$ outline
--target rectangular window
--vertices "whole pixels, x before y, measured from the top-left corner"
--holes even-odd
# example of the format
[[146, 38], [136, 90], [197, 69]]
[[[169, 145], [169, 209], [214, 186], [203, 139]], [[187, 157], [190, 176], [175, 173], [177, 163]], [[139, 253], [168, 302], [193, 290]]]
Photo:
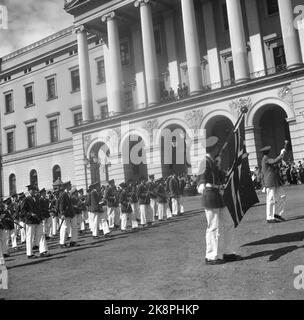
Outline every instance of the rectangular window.
[[132, 109], [133, 102], [133, 98], [132, 91], [129, 91], [125, 92], [125, 105], [126, 109]]
[[101, 119], [105, 119], [108, 118], [109, 114], [108, 113], [108, 105], [103, 105], [100, 107], [101, 113]]
[[55, 77], [52, 77], [47, 79], [47, 96], [48, 100], [50, 100], [56, 98], [57, 94], [56, 96], [56, 86]]
[[58, 129], [58, 123], [57, 119], [55, 119], [50, 121], [50, 136], [52, 144], [53, 142], [57, 142], [59, 140]]
[[227, 6], [225, 2], [223, 5], [222, 3], [222, 8], [223, 22], [224, 30], [227, 31], [229, 30], [229, 26], [228, 17]]
[[14, 152], [14, 132], [12, 131], [13, 132], [8, 132], [7, 135], [7, 152], [10, 153]]
[[82, 116], [82, 112], [77, 112], [79, 113], [75, 113], [74, 116], [74, 125], [77, 126], [81, 125], [83, 120]]
[[35, 147], [35, 126], [30, 126], [28, 127], [27, 127], [28, 143], [28, 148], [32, 148]]
[[229, 72], [231, 81], [233, 82], [235, 79], [234, 69], [233, 62], [231, 59], [229, 62], [228, 60]]
[[160, 55], [161, 55], [162, 51], [161, 40], [161, 36], [160, 31], [161, 30], [158, 29], [154, 30], [155, 45], [156, 49], [156, 53]]
[[277, 14], [279, 12], [278, 1], [279, 0], [266, 0], [267, 14], [270, 15]]
[[27, 107], [30, 106], [34, 105], [33, 87], [32, 85], [30, 86], [25, 87], [26, 104]]
[[283, 45], [273, 48], [273, 52], [275, 65], [276, 68], [282, 68], [286, 66], [286, 60], [285, 53]]
[[6, 113], [10, 113], [13, 112], [13, 97], [12, 93], [9, 93], [5, 94], [5, 111]]
[[102, 59], [98, 60], [97, 61], [97, 82], [100, 83], [104, 83], [106, 81], [105, 76], [105, 67], [104, 60]]
[[123, 42], [120, 45], [121, 59], [122, 65], [129, 65], [130, 63], [130, 57], [129, 46], [127, 41]]
[[74, 69], [76, 70], [72, 70], [71, 73], [72, 90], [72, 92], [77, 91], [81, 90], [80, 89], [80, 84], [79, 69]]

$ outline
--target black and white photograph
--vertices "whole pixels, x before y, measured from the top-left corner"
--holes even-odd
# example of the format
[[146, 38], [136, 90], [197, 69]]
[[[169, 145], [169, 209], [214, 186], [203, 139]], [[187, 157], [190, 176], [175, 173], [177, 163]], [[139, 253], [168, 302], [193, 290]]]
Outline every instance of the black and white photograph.
[[205, 313], [200, 301], [229, 300], [304, 300], [304, 2], [299, 0], [0, 0], [0, 300], [68, 301], [75, 300], [106, 302], [99, 315], [131, 318], [185, 315], [196, 319]]

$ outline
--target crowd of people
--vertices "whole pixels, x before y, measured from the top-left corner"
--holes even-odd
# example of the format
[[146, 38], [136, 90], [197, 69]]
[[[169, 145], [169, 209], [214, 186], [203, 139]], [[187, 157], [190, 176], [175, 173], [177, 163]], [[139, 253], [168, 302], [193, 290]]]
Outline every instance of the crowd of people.
[[176, 99], [180, 100], [185, 98], [189, 96], [189, 87], [184, 83], [178, 85], [177, 91], [176, 93], [172, 87], [171, 86], [169, 90], [165, 89], [167, 88], [161, 87], [161, 100], [166, 102], [175, 101]]
[[64, 183], [59, 179], [53, 184], [53, 190], [48, 191], [44, 188], [39, 190], [36, 185], [29, 185], [27, 195], [23, 192], [1, 200], [0, 205], [0, 257], [8, 258], [11, 250], [20, 250], [20, 244], [25, 244], [27, 257], [31, 259], [38, 258], [34, 251], [39, 250], [39, 257], [49, 257], [48, 241], [59, 234], [59, 246], [62, 248], [78, 246], [78, 238], [80, 234], [89, 232], [95, 240], [101, 237], [110, 237], [113, 230], [120, 229], [123, 233], [141, 228], [147, 228], [155, 222], [170, 219], [184, 213], [184, 209], [182, 201], [182, 195], [186, 187], [194, 183], [194, 177], [184, 177], [173, 174], [165, 179], [155, 180], [154, 175], [150, 175], [148, 179], [143, 178], [138, 181], [122, 182], [115, 186], [115, 180], [110, 180], [107, 186], [102, 186], [98, 183], [91, 185], [85, 193], [83, 189], [78, 190], [68, 182]]
[[[292, 161], [282, 161], [281, 163], [277, 165], [277, 171], [281, 181], [282, 185], [293, 185], [304, 184], [304, 166], [302, 161], [298, 161], [298, 163], [296, 163]], [[257, 191], [258, 190], [263, 188], [263, 181], [262, 177], [261, 170], [259, 167], [255, 167], [255, 169], [251, 171], [253, 183]]]

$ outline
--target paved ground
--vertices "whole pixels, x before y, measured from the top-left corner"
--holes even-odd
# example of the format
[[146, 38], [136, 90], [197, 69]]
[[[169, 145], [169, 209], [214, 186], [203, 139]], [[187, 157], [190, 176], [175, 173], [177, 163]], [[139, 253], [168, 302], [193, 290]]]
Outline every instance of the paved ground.
[[[7, 261], [9, 272], [9, 290], [0, 290], [0, 298], [11, 299], [125, 299], [130, 300], [151, 299], [155, 300], [166, 299], [304, 299], [304, 290], [300, 291], [294, 288], [294, 266], [304, 265], [304, 186], [287, 187], [288, 198], [287, 217], [289, 222], [272, 225], [265, 223], [265, 197], [261, 195], [261, 205], [251, 209], [237, 231], [238, 244], [244, 260], [219, 266], [206, 266], [203, 262], [205, 246], [204, 234], [206, 223], [204, 214], [192, 211], [170, 222], [158, 223], [149, 229], [127, 234], [116, 233], [112, 239], [93, 241], [89, 235], [81, 237], [81, 247], [59, 250], [57, 242], [49, 242], [52, 257], [45, 259], [27, 260], [24, 252], [13, 253]], [[186, 206], [190, 211], [199, 208], [200, 197], [186, 199]]]

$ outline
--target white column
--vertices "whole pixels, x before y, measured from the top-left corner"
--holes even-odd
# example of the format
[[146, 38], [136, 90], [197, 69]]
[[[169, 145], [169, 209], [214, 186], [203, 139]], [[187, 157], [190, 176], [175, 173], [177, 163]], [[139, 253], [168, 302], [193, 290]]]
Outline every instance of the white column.
[[263, 48], [264, 46], [262, 40], [260, 25], [259, 16], [256, 0], [245, 0], [247, 18], [249, 33], [249, 37], [251, 50], [253, 69], [254, 74], [255, 72], [255, 77], [265, 76], [265, 56]]
[[249, 68], [246, 43], [244, 29], [240, 0], [226, 0], [230, 35], [232, 54], [235, 77], [236, 83], [246, 81], [250, 78], [249, 72]]
[[299, 66], [302, 64], [302, 60], [299, 39], [298, 32], [294, 24], [293, 6], [291, 0], [278, 0], [279, 9], [281, 25], [283, 39], [286, 59], [288, 69], [294, 68]]
[[222, 85], [222, 77], [220, 63], [220, 59], [218, 47], [217, 42], [215, 25], [214, 20], [213, 7], [212, 0], [207, 2], [202, 2], [203, 8], [203, 15], [205, 31], [205, 36], [207, 48], [208, 60], [210, 77], [210, 81], [212, 89], [220, 88]]
[[302, 61], [304, 61], [304, 18], [302, 18], [297, 21], [299, 33], [300, 43], [302, 57]]
[[134, 55], [135, 78], [136, 84], [136, 96], [135, 109], [141, 109], [146, 107], [147, 105], [147, 91], [145, 81], [145, 76], [143, 56], [142, 47], [141, 34], [140, 30], [136, 29], [133, 29], [132, 32], [133, 47]]
[[117, 20], [114, 12], [112, 12], [102, 17], [102, 21], [107, 23], [108, 42], [109, 56], [110, 67], [111, 77], [111, 92], [112, 92], [111, 96], [113, 105], [113, 109], [108, 111], [115, 113], [113, 114], [118, 114], [123, 112], [123, 82], [122, 69], [120, 49], [119, 36], [118, 31]]
[[146, 80], [146, 84], [148, 101], [148, 106], [153, 106], [159, 103], [160, 99], [160, 85], [158, 68], [156, 52], [153, 25], [152, 17], [151, 4], [150, 0], [136, 0], [135, 3], [135, 7], [140, 7], [140, 11], [142, 34], [143, 50]]
[[180, 75], [177, 56], [176, 37], [174, 25], [173, 13], [171, 12], [170, 12], [164, 16], [165, 29], [166, 41], [168, 60], [168, 66], [170, 78], [170, 85], [173, 90], [177, 93], [177, 88], [181, 81], [180, 79]]
[[193, 0], [181, 0], [183, 24], [187, 62], [188, 74], [189, 78], [190, 94], [196, 94], [202, 91], [202, 85], [203, 87], [202, 78], [202, 74], [200, 62], [200, 54], [197, 29], [194, 7]]
[[113, 85], [112, 84], [112, 71], [110, 58], [110, 54], [108, 46], [107, 41], [105, 41], [102, 47], [103, 49], [104, 60], [105, 68], [106, 88], [107, 99], [108, 111], [111, 116], [115, 111], [115, 105], [112, 92]]
[[89, 58], [88, 48], [87, 33], [84, 26], [80, 26], [74, 30], [77, 36], [78, 49], [79, 67], [80, 83], [81, 97], [82, 111], [83, 121], [86, 122], [93, 120], [93, 102], [92, 93], [91, 78]]

